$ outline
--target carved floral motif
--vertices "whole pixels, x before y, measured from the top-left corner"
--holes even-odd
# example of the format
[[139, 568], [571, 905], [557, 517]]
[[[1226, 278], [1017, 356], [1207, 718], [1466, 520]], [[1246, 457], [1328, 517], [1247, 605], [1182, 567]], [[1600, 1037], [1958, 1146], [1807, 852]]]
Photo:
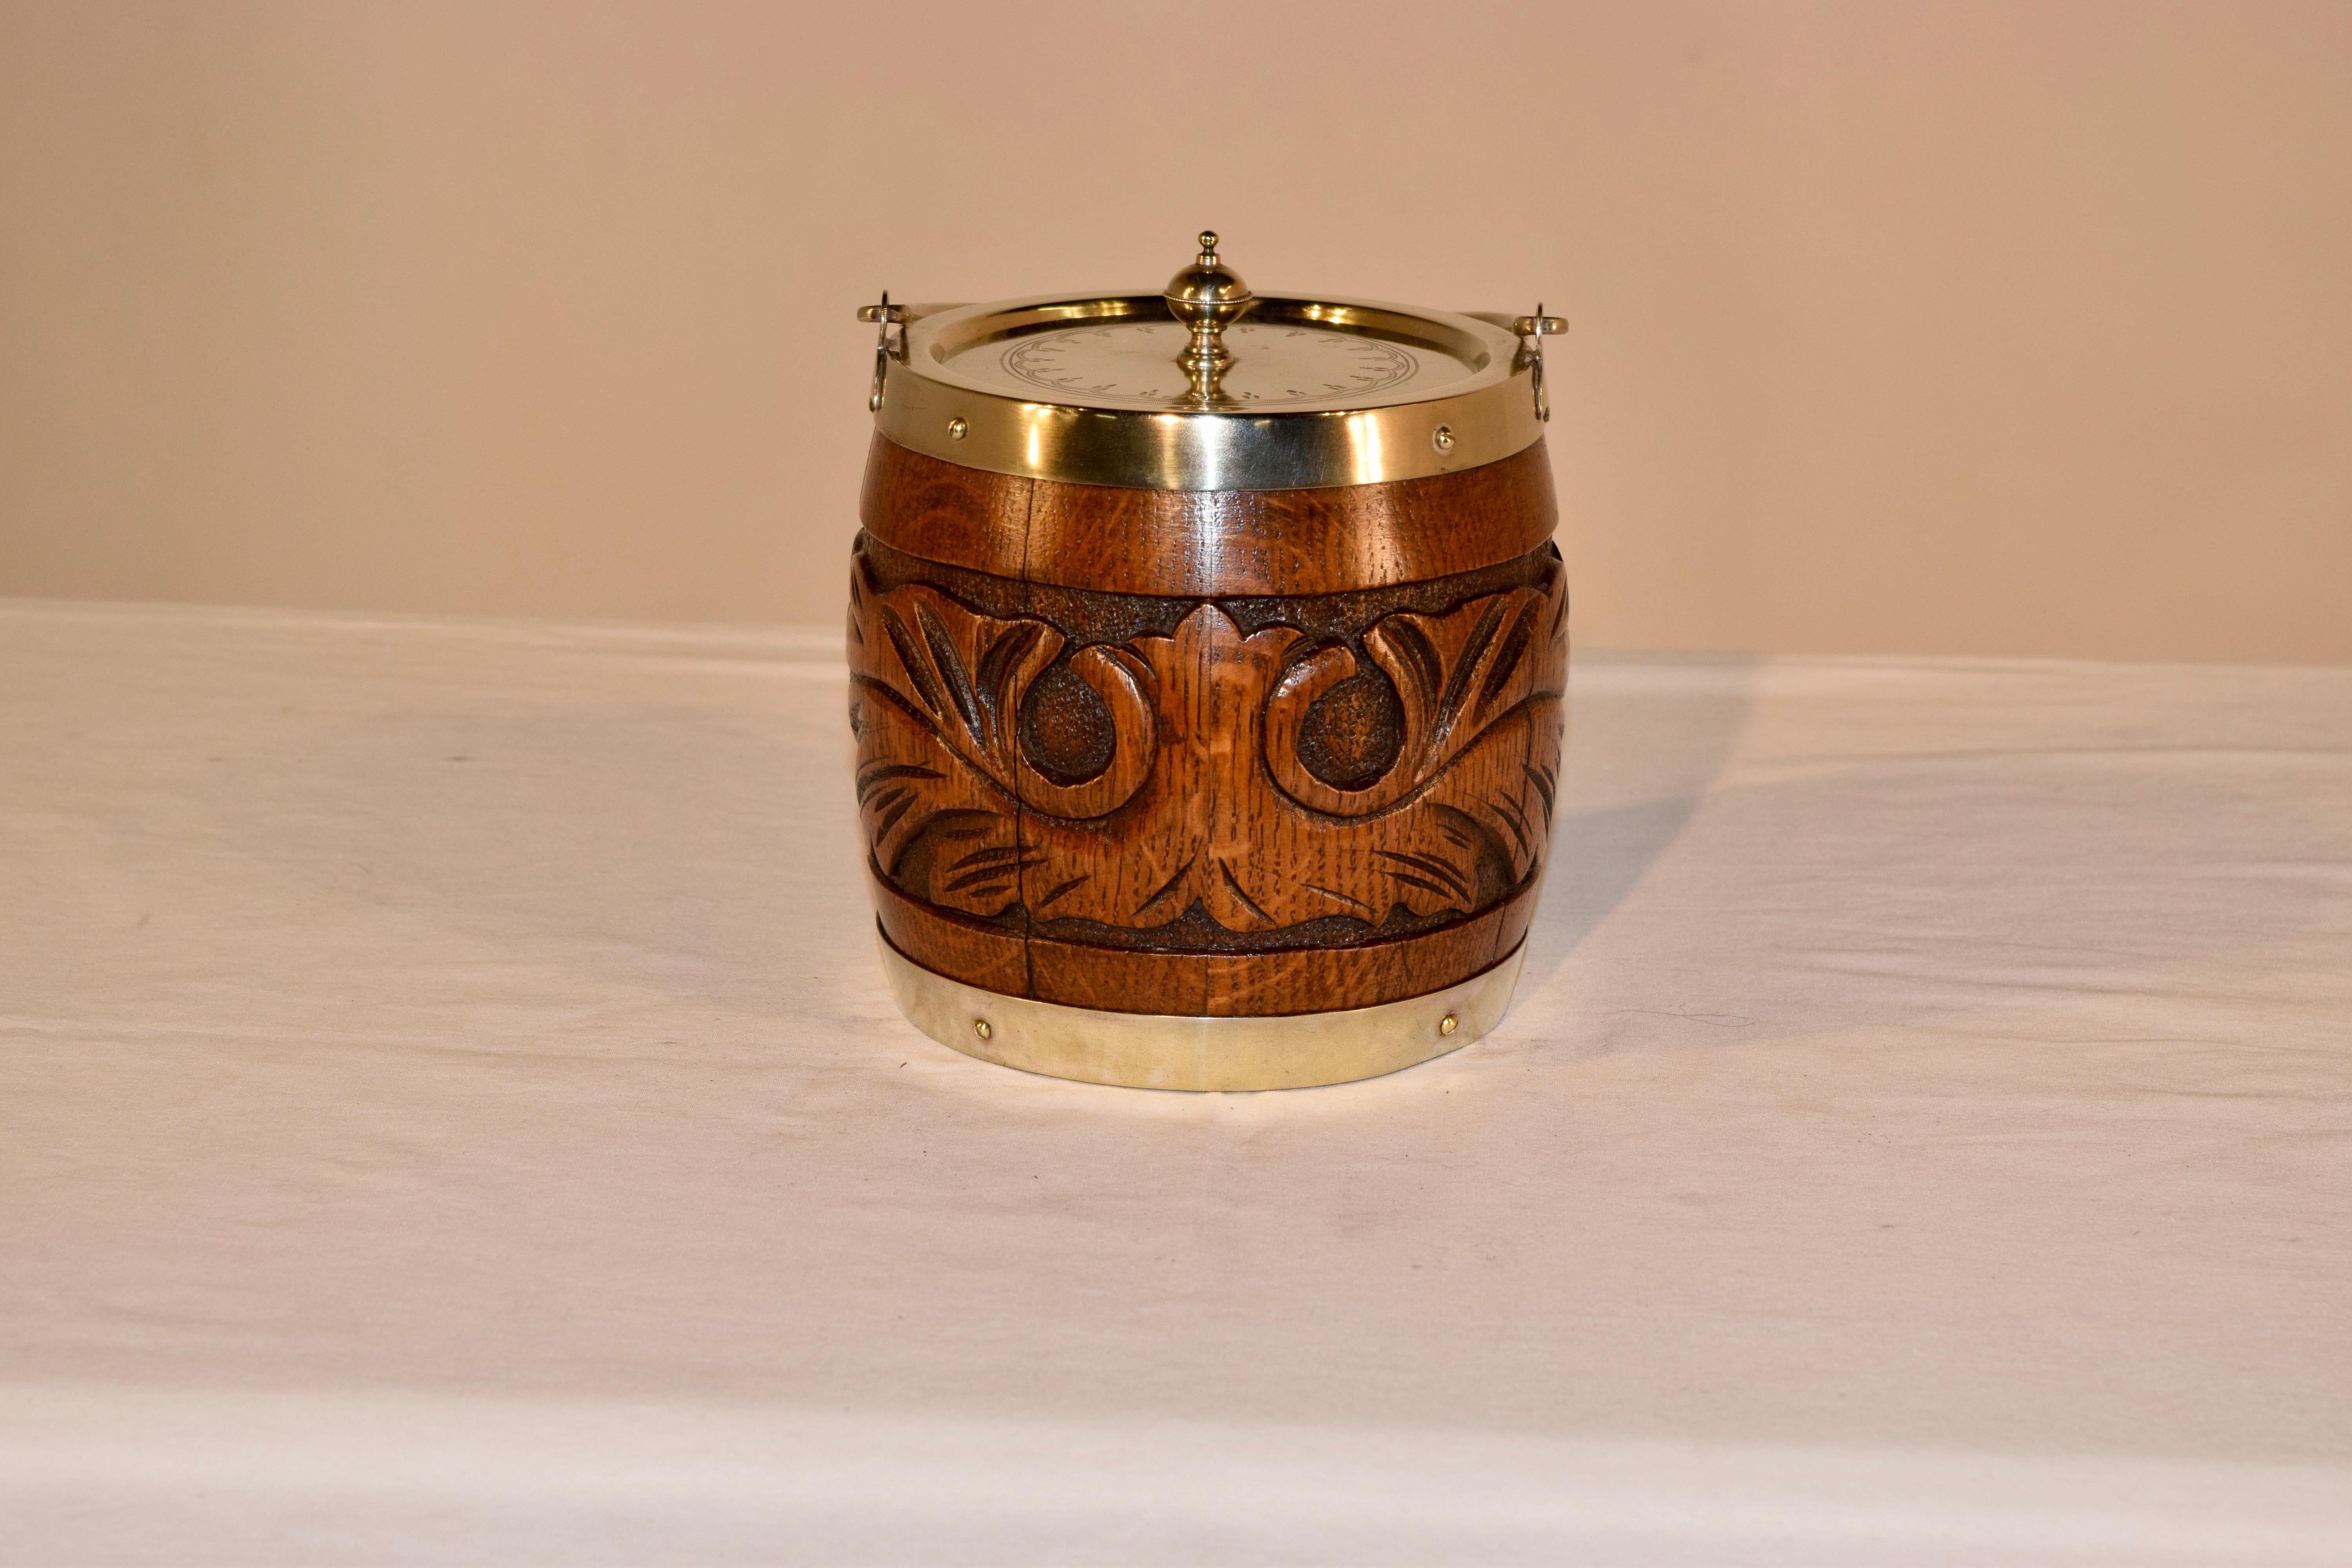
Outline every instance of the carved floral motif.
[[908, 896], [958, 913], [1108, 944], [1205, 950], [1279, 942], [1286, 931], [1321, 946], [1442, 923], [1495, 905], [1537, 873], [1548, 841], [1559, 763], [1567, 597], [1556, 562], [1537, 584], [1483, 594], [1430, 613], [1368, 605], [1353, 637], [1315, 636], [1278, 622], [1247, 631], [1217, 602], [1171, 606], [1173, 631], [1083, 647], [1042, 617], [982, 614], [925, 581], [880, 589], [861, 559], [853, 585], [850, 644], [860, 817], [875, 868]]

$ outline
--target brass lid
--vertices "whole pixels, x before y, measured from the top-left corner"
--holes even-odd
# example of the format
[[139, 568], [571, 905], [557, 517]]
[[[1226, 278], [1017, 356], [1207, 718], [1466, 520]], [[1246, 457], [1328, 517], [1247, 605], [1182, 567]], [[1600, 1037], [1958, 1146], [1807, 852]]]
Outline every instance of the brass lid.
[[1203, 231], [1199, 256], [1160, 292], [1056, 295], [971, 306], [866, 306], [859, 317], [880, 327], [871, 405], [880, 432], [904, 447], [971, 468], [1068, 482], [1175, 489], [1286, 489], [1372, 483], [1451, 472], [1506, 458], [1537, 441], [1545, 417], [1540, 337], [1566, 330], [1559, 318], [1455, 313], [1354, 300], [1256, 294], [1217, 254], [1217, 236]]

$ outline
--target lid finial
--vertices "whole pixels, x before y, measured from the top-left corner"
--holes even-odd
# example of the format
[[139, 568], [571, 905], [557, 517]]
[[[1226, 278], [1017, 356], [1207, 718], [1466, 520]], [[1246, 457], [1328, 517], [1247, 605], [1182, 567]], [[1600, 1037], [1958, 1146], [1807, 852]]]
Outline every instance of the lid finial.
[[1250, 310], [1258, 301], [1245, 282], [1218, 258], [1216, 232], [1204, 229], [1198, 236], [1200, 251], [1193, 264], [1172, 277], [1162, 295], [1173, 317], [1190, 330], [1190, 341], [1178, 358], [1192, 383], [1193, 400], [1204, 407], [1217, 399], [1217, 384], [1234, 359], [1223, 342], [1223, 331]]

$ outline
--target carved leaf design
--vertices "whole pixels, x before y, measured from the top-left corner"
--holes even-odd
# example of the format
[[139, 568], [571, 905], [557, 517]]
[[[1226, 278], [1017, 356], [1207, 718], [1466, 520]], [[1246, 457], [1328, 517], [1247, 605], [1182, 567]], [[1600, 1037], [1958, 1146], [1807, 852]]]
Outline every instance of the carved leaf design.
[[1157, 742], [1149, 779], [1128, 809], [1100, 824], [1035, 824], [1036, 862], [1024, 873], [1033, 913], [1129, 928], [1163, 926], [1200, 905], [1210, 920], [1230, 931], [1268, 930], [1300, 920], [1294, 891], [1279, 886], [1261, 839], [1275, 819], [1262, 809], [1265, 788], [1258, 768], [1257, 718], [1298, 632], [1278, 626], [1244, 637], [1223, 610], [1205, 603], [1188, 615], [1171, 636], [1136, 638], [1133, 652], [1150, 673]]
[[858, 743], [857, 801], [873, 861], [894, 884], [916, 898], [970, 914], [993, 916], [1019, 900], [1021, 874], [1035, 858], [1022, 848], [1023, 807], [1038, 817], [1097, 816], [1130, 797], [1149, 770], [1152, 720], [1132, 655], [1104, 648], [1081, 649], [1064, 665], [1104, 703], [1118, 737], [1108, 763], [1097, 776], [1069, 785], [1041, 775], [1020, 752], [1017, 716], [1028, 689], [1065, 650], [1063, 635], [1041, 621], [982, 616], [924, 584], [877, 594], [862, 564], [853, 576], [850, 639], [852, 729]]
[[[1393, 726], [1394, 761], [1362, 788], [1337, 786], [1305, 768], [1298, 745], [1318, 700], [1362, 672], [1356, 655], [1277, 623], [1248, 635], [1215, 603], [1195, 605], [1169, 634], [1068, 654], [1065, 636], [1041, 619], [982, 616], [919, 581], [880, 594], [856, 584], [851, 646], [861, 814], [878, 865], [908, 895], [974, 915], [997, 916], [1015, 906], [1064, 937], [1196, 951], [1313, 922], [1316, 944], [1473, 913], [1502, 900], [1538, 870], [1548, 842], [1559, 758], [1559, 700], [1565, 660], [1565, 591], [1556, 572], [1540, 584], [1482, 596], [1441, 613], [1391, 612], [1365, 631], [1360, 644], [1395, 694], [1349, 710], [1357, 728]], [[1079, 747], [1053, 766], [1064, 783], [1039, 773], [1022, 740], [1024, 700], [1071, 700], [1073, 679], [1103, 705], [1116, 738], [1104, 763]]]
[[1558, 677], [1544, 690], [1554, 642], [1564, 637], [1565, 597], [1555, 592], [1526, 587], [1474, 601], [1435, 616], [1400, 611], [1379, 621], [1364, 637], [1367, 648], [1399, 694], [1402, 736], [1394, 765], [1370, 785], [1349, 789], [1318, 779], [1301, 763], [1301, 730], [1318, 700], [1360, 672], [1356, 657], [1343, 645], [1324, 648], [1291, 667], [1276, 688], [1266, 714], [1266, 763], [1282, 790], [1300, 804], [1335, 816], [1361, 816], [1383, 810], [1426, 786], [1521, 703], [1540, 693], [1558, 698]]
[[852, 685], [851, 717], [859, 744], [856, 789], [861, 821], [875, 867], [893, 883], [914, 897], [966, 913], [992, 917], [1018, 900], [1019, 819], [1006, 800], [942, 743], [935, 731], [912, 720], [901, 707], [864, 686]]
[[1013, 800], [1043, 815], [1074, 818], [1098, 816], [1130, 797], [1149, 771], [1153, 732], [1151, 707], [1141, 688], [1141, 663], [1128, 650], [1100, 647], [1079, 649], [1064, 666], [1103, 703], [1115, 740], [1103, 771], [1078, 783], [1056, 783], [1034, 767], [1019, 742], [1017, 715], [1032, 684], [1057, 661], [1066, 639], [1043, 620], [995, 618], [971, 611], [938, 590], [919, 583], [905, 584], [860, 605], [867, 633], [851, 648], [853, 678], [887, 691], [911, 720], [934, 731], [942, 744]]

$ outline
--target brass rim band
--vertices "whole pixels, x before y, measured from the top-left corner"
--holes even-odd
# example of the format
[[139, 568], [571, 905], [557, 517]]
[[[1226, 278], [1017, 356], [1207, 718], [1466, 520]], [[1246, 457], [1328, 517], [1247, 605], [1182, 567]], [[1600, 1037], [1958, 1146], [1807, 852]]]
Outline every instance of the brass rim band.
[[942, 363], [950, 353], [993, 335], [1054, 325], [1165, 316], [1169, 307], [1160, 295], [1113, 295], [1072, 300], [1056, 296], [991, 305], [907, 311], [904, 350], [883, 367], [876, 411], [878, 432], [910, 450], [983, 470], [1066, 482], [1165, 490], [1278, 489], [1366, 485], [1461, 471], [1503, 459], [1531, 446], [1542, 434], [1534, 360], [1511, 332], [1487, 320], [1360, 300], [1263, 300], [1254, 321], [1313, 321], [1411, 342], [1431, 342], [1477, 366], [1452, 395], [1367, 407], [1261, 413], [1081, 406], [1031, 400], [957, 376]]
[[877, 945], [894, 1000], [908, 1021], [935, 1041], [979, 1059], [1053, 1077], [1115, 1086], [1200, 1091], [1269, 1089], [1331, 1085], [1384, 1075], [1449, 1052], [1483, 1037], [1504, 1018], [1526, 954], [1524, 941], [1497, 963], [1461, 983], [1421, 996], [1352, 1010], [1267, 1016], [1186, 1016], [1105, 1012], [1010, 996], [950, 980], [906, 959], [877, 929]]

